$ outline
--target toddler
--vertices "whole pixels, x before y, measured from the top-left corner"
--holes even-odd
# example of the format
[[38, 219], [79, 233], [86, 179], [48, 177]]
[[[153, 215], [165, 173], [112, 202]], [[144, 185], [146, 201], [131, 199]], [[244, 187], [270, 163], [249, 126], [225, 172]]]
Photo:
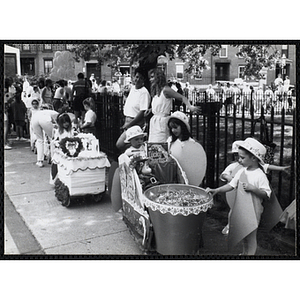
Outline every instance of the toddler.
[[259, 165], [264, 164], [263, 159], [267, 149], [259, 142], [252, 138], [248, 138], [244, 141], [237, 141], [235, 146], [238, 146], [239, 163], [244, 167], [239, 170], [231, 181], [225, 185], [214, 189], [208, 188], [205, 190], [213, 195], [222, 192], [226, 193], [236, 188], [237, 189], [236, 198], [232, 206], [229, 222], [230, 226], [228, 238], [229, 248], [233, 248], [238, 242], [243, 241], [243, 255], [255, 255], [257, 248], [257, 231], [263, 210], [262, 202], [269, 200], [271, 193], [269, 182], [266, 175]]

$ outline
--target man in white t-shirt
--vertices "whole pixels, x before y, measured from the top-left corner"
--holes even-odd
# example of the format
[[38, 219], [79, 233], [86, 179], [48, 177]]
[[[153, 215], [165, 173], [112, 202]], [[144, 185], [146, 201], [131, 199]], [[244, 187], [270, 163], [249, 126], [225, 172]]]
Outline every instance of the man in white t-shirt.
[[[150, 103], [150, 95], [148, 91], [144, 86], [145, 81], [148, 74], [140, 68], [137, 68], [135, 72], [134, 83], [135, 85], [131, 88], [128, 96], [125, 103], [123, 112], [125, 117], [125, 122], [121, 129], [126, 130], [134, 125], [138, 125], [142, 128], [145, 126], [144, 113], [149, 107]], [[124, 132], [117, 141], [116, 145], [119, 149], [125, 146], [124, 141], [126, 137], [126, 133]]]

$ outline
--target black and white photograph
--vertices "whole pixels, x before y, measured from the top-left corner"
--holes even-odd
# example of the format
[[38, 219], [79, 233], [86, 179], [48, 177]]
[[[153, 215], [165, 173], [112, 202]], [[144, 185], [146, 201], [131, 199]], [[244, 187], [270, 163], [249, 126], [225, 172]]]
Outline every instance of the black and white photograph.
[[227, 299], [256, 298], [281, 300], [297, 296], [299, 260], [299, 190], [298, 186], [299, 112], [299, 54], [298, 12], [293, 2], [254, 1], [242, 3], [234, 0], [207, 2], [186, 1], [182, 2], [159, 1], [139, 2], [134, 0], [105, 2], [44, 2], [31, 0], [20, 2], [4, 2], [0, 25], [0, 65], [3, 118], [1, 168], [2, 175], [1, 228], [1, 296], [5, 299], [45, 300], [60, 299], [188, 299], [193, 298]]
[[4, 255], [54, 255], [61, 256], [92, 255], [101, 258], [108, 256], [133, 256], [159, 258], [211, 258], [217, 256], [245, 258], [252, 256], [263, 258], [297, 256], [296, 239], [296, 184], [295, 180], [296, 160], [296, 44], [261, 41], [248, 43], [193, 41], [162, 41], [122, 41], [100, 42], [78, 41], [71, 44], [60, 42], [8, 42], [4, 44], [4, 169], [5, 177], [4, 206], [5, 232]]

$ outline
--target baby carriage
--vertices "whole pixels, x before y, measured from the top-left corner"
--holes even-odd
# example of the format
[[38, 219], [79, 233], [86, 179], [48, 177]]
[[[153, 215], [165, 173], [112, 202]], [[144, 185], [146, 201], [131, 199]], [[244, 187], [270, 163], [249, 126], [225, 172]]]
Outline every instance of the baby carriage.
[[110, 168], [110, 163], [105, 153], [99, 151], [99, 141], [91, 134], [79, 133], [76, 137], [70, 138], [65, 138], [60, 141], [60, 147], [54, 150], [52, 162], [57, 165], [57, 177], [55, 181], [55, 194], [57, 198], [65, 207], [69, 207], [73, 198], [81, 196], [88, 196], [92, 198], [97, 202], [101, 201], [102, 198], [106, 191], [105, 177], [106, 175], [106, 168]]
[[[149, 165], [152, 171], [147, 180], [144, 175], [140, 176], [127, 155], [123, 153], [119, 158], [119, 166], [114, 175], [111, 198], [113, 205], [116, 209], [122, 208], [123, 220], [129, 229], [130, 233], [143, 251], [148, 254], [155, 253], [166, 255], [195, 254], [201, 246], [202, 240], [202, 226], [204, 219], [205, 213], [213, 204], [212, 197], [205, 192], [205, 190], [198, 187], [203, 179], [206, 168], [206, 155], [201, 145], [197, 143], [197, 157], [198, 157], [191, 168], [183, 170], [178, 159], [168, 153], [166, 149], [166, 145], [160, 144], [148, 144], [148, 149], [147, 154]], [[120, 185], [120, 194], [113, 191]], [[193, 207], [190, 196], [197, 202]], [[182, 201], [184, 197], [190, 197], [184, 204]], [[190, 180], [196, 175], [197, 180]], [[191, 181], [196, 185], [188, 185]], [[119, 201], [119, 205], [116, 205], [115, 201]], [[202, 150], [202, 155], [198, 152]], [[194, 227], [191, 231], [189, 227]], [[189, 231], [188, 235], [185, 233]]]

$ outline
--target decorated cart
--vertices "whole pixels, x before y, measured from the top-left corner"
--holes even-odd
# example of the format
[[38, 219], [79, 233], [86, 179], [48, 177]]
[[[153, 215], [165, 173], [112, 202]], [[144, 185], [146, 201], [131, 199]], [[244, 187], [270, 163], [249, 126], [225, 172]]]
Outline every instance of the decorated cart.
[[[212, 197], [199, 187], [206, 172], [206, 155], [201, 145], [194, 141], [181, 151], [174, 149], [174, 156], [168, 153], [166, 144], [148, 144], [146, 158], [142, 159], [133, 159], [124, 154], [119, 157], [119, 166], [113, 177], [111, 196], [112, 204], [116, 211], [122, 208], [123, 218], [134, 238], [138, 243], [143, 251], [147, 253], [159, 253], [165, 255], [179, 255], [196, 254], [203, 244], [202, 235], [202, 228], [206, 211], [214, 205]], [[145, 172], [138, 172], [142, 168], [136, 164], [147, 161], [151, 171]]]
[[105, 182], [106, 178], [106, 168], [110, 167], [110, 163], [105, 153], [101, 152], [99, 149], [99, 143], [95, 136], [91, 134], [80, 133], [75, 137], [62, 139], [59, 144], [59, 147], [54, 150], [52, 161], [57, 167], [57, 177], [55, 181], [55, 194], [58, 200], [61, 201], [62, 205], [68, 207], [70, 205], [73, 198], [81, 196], [90, 196], [97, 202], [101, 200], [106, 190], [106, 186]]

